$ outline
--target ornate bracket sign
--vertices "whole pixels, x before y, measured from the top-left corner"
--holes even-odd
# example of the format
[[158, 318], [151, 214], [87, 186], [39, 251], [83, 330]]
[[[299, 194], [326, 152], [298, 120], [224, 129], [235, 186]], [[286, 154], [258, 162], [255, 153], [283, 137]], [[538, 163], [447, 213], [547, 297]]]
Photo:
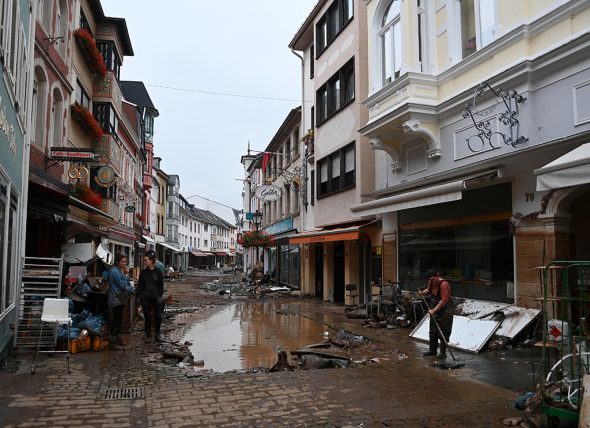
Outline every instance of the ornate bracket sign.
[[[61, 162], [68, 161], [77, 163], [98, 162], [98, 155], [91, 150], [93, 149], [69, 147], [51, 147], [49, 156], [47, 157], [46, 161], [53, 161], [50, 165], [46, 165], [45, 171]], [[76, 179], [81, 177], [72, 177]], [[87, 177], [87, 170], [86, 175]]]
[[[514, 147], [527, 142], [529, 138], [519, 135], [519, 110], [518, 105], [524, 102], [526, 98], [519, 94], [515, 90], [505, 91], [500, 88], [494, 89], [486, 82], [482, 82], [475, 91], [472, 103], [467, 103], [465, 109], [462, 114], [463, 118], [470, 118], [477, 130], [477, 134], [466, 139], [469, 149], [475, 153], [483, 150], [488, 146], [491, 148], [499, 148], [494, 143], [493, 139], [494, 135], [499, 136], [505, 144]], [[492, 131], [489, 116], [499, 106], [503, 106], [505, 110], [500, 113], [498, 117], [499, 121], [508, 128], [506, 133], [502, 132]], [[487, 90], [491, 91], [496, 96], [496, 103], [486, 108], [480, 110], [476, 110], [476, 102], [477, 98], [483, 96]]]
[[256, 188], [254, 195], [257, 199], [264, 201], [275, 201], [279, 199], [282, 195], [282, 191], [280, 187], [271, 185], [261, 185]]

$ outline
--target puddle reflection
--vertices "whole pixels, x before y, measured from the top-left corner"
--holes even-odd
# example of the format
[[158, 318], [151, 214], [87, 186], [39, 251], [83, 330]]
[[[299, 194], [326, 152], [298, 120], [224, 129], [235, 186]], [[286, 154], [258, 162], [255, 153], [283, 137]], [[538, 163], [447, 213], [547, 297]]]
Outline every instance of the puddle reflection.
[[[330, 336], [336, 333], [322, 324], [299, 315], [279, 314], [276, 310], [295, 312], [301, 303], [287, 304], [270, 301], [268, 302], [240, 302], [212, 310], [205, 319], [196, 319], [190, 320], [186, 317], [177, 318], [177, 322], [188, 323], [181, 340], [193, 342], [190, 349], [196, 360], [204, 360], [206, 369], [211, 369], [217, 372], [223, 372], [236, 369], [246, 369], [258, 367], [271, 367], [277, 362], [277, 351], [282, 350], [289, 351], [299, 349], [307, 345], [320, 342], [324, 331], [330, 331]], [[322, 316], [321, 322], [329, 322]]]

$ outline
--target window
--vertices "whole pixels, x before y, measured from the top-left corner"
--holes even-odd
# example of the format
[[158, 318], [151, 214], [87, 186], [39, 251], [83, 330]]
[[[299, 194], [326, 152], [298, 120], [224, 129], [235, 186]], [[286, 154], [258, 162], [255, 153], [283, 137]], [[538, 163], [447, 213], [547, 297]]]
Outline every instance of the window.
[[115, 135], [117, 131], [118, 125], [118, 119], [114, 110], [113, 106], [109, 103], [94, 103], [93, 113], [95, 117], [101, 126], [104, 132], [110, 134]]
[[121, 79], [120, 78], [120, 72], [121, 62], [118, 55], [116, 51], [115, 45], [113, 41], [96, 41], [97, 47], [104, 57], [107, 69], [113, 72], [117, 80]]
[[489, 44], [494, 40], [496, 15], [495, 6], [495, 2], [491, 1], [473, 0], [459, 0], [459, 7], [460, 38], [461, 46], [461, 58], [463, 59]]
[[[318, 197], [319, 197], [344, 189], [355, 186], [355, 143], [351, 143], [345, 147], [327, 156], [318, 162], [319, 175], [318, 182]], [[313, 187], [312, 189], [312, 200], [313, 202]]]
[[326, 48], [338, 35], [353, 17], [353, 0], [334, 0], [326, 12], [318, 21], [316, 25], [316, 42], [317, 50], [316, 54], [319, 56]]
[[310, 176], [310, 203], [313, 207], [314, 204], [315, 196], [315, 170], [312, 170]]
[[75, 91], [76, 101], [77, 103], [85, 108], [90, 111], [90, 98], [79, 80], [77, 80], [76, 93]]
[[381, 48], [382, 81], [384, 86], [399, 77], [401, 68], [401, 33], [400, 10], [400, 0], [393, 0], [385, 10], [382, 20], [382, 26], [379, 33]]
[[312, 45], [310, 49], [309, 64], [309, 77], [311, 80], [314, 76], [314, 60], [315, 62], [314, 53], [314, 45]]
[[[16, 275], [15, 266], [16, 254], [17, 224], [17, 211], [19, 200], [16, 193], [3, 176], [0, 176], [0, 242], [6, 243], [6, 247], [3, 244], [0, 249], [0, 316], [10, 307], [14, 304], [15, 296], [15, 288]], [[7, 248], [5, 253], [4, 248]]]
[[92, 33], [89, 22], [88, 21], [83, 10], [80, 10], [80, 16], [79, 27], [88, 31], [91, 35]]
[[319, 125], [354, 100], [354, 57], [327, 81], [316, 93], [317, 121]]
[[153, 129], [154, 119], [150, 114], [146, 114], [145, 117], [143, 127], [144, 125], [144, 135], [145, 141], [152, 141], [153, 137]]

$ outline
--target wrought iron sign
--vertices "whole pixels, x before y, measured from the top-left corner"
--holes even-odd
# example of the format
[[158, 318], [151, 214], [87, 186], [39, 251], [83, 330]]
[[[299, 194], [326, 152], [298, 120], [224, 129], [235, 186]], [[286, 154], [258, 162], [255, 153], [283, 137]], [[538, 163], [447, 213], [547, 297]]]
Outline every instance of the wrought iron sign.
[[[98, 162], [98, 155], [93, 152], [92, 149], [85, 148], [63, 147], [51, 147], [49, 156], [46, 159], [46, 170], [62, 162], [67, 161], [73, 162], [77, 164], [92, 162]], [[69, 173], [75, 174], [71, 169]], [[74, 178], [82, 178], [80, 177], [71, 177]], [[47, 163], [52, 161], [49, 165]], [[86, 175], [87, 177], [87, 170]]]
[[[473, 135], [466, 139], [469, 149], [474, 153], [484, 150], [488, 145], [490, 149], [499, 148], [499, 146], [494, 145], [494, 136], [498, 136], [502, 140], [504, 144], [514, 147], [527, 142], [528, 138], [519, 134], [519, 109], [518, 105], [523, 103], [528, 98], [524, 97], [515, 90], [505, 91], [501, 88], [493, 89], [486, 81], [479, 85], [474, 94], [473, 102], [467, 103], [465, 109], [462, 114], [463, 118], [470, 118], [477, 131], [477, 135]], [[476, 109], [476, 103], [477, 99], [485, 94], [488, 90], [492, 92], [496, 98], [496, 102], [490, 106], [479, 110]], [[499, 106], [505, 108], [498, 116], [498, 121], [508, 128], [506, 132], [492, 131], [490, 116]]]

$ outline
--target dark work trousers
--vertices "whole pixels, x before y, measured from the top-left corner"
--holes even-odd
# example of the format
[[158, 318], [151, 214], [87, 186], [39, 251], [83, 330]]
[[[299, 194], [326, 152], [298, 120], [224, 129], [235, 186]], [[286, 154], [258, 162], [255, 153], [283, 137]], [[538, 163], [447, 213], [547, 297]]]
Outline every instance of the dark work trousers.
[[151, 299], [141, 298], [141, 303], [143, 310], [144, 316], [144, 320], [145, 332], [147, 336], [151, 336], [152, 326], [155, 330], [155, 337], [157, 337], [160, 333], [162, 319], [162, 315], [164, 307], [162, 298], [156, 299]]
[[125, 305], [120, 305], [110, 308], [110, 315], [111, 321], [109, 326], [111, 338], [117, 339], [117, 341], [120, 341], [121, 328], [123, 317]]
[[[446, 306], [435, 314], [430, 316], [429, 333], [429, 349], [432, 353], [437, 351], [438, 340], [440, 339], [440, 350], [443, 354], [446, 350], [446, 343], [448, 343], [452, 331], [453, 317], [453, 311], [454, 305], [451, 299]], [[434, 317], [436, 320], [444, 337], [440, 337], [440, 334], [435, 323]], [[434, 307], [438, 304], [439, 300], [435, 299]]]

